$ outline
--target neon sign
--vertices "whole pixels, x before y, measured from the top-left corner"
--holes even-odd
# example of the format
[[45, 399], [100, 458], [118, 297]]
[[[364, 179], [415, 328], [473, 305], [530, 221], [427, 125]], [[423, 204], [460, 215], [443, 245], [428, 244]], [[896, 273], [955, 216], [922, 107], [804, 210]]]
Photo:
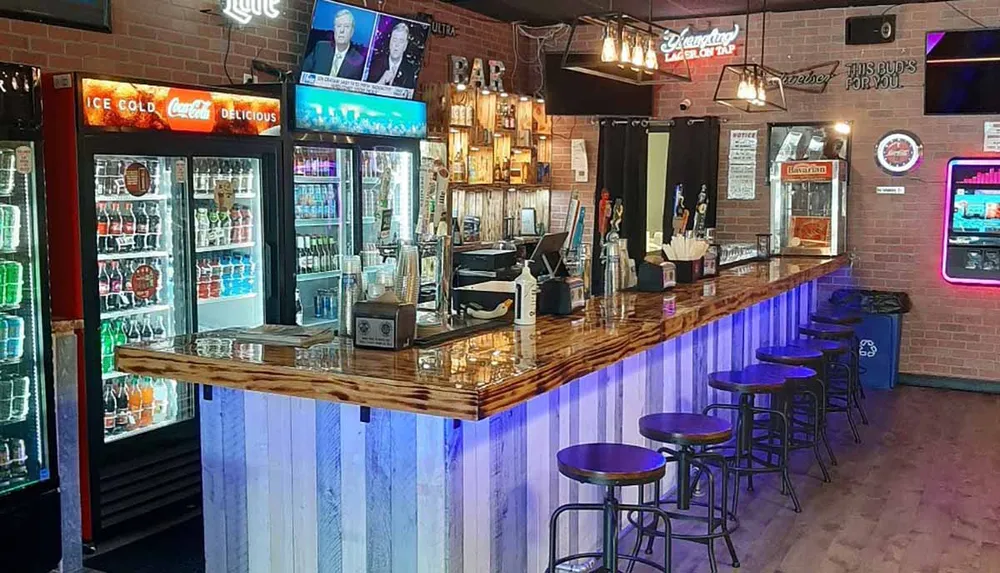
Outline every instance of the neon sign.
[[280, 16], [280, 12], [278, 6], [281, 0], [226, 0], [223, 9], [223, 14], [242, 25], [246, 25], [250, 23], [254, 17], [265, 17], [269, 19], [274, 19]]
[[667, 63], [680, 61], [733, 55], [736, 49], [735, 42], [741, 30], [738, 24], [734, 24], [730, 30], [722, 30], [715, 28], [709, 31], [692, 31], [690, 26], [679, 32], [668, 30], [664, 32], [660, 48]]

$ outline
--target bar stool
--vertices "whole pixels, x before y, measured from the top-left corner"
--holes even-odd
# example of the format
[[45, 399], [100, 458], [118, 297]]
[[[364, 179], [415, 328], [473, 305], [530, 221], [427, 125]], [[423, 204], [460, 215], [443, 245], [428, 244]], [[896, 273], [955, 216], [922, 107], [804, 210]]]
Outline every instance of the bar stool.
[[[825, 404], [821, 389], [817, 387], [817, 370], [803, 366], [793, 366], [771, 363], [762, 363], [747, 367], [743, 372], [758, 373], [763, 375], [784, 378], [788, 387], [786, 400], [791, 400], [788, 408], [789, 422], [792, 427], [789, 437], [790, 442], [789, 449], [793, 451], [811, 448], [822, 473], [824, 482], [828, 483], [832, 481], [824, 460], [820, 452], [820, 443], [823, 439], [822, 422], [825, 417]], [[807, 419], [801, 422], [795, 416], [801, 410], [793, 398], [797, 396], [805, 396], [811, 401], [804, 411]], [[824, 444], [834, 466], [838, 463], [828, 443]], [[796, 429], [800, 429], [803, 437], [799, 438]]]
[[[707, 451], [706, 447], [725, 443], [731, 439], [733, 434], [732, 424], [726, 420], [706, 415], [686, 413], [661, 413], [644, 416], [639, 421], [639, 433], [651, 441], [675, 445], [677, 448], [661, 447], [658, 452], [665, 454], [667, 463], [677, 462], [677, 485], [675, 498], [660, 499], [660, 483], [656, 482], [653, 504], [661, 508], [673, 505], [677, 511], [665, 510], [671, 519], [687, 521], [704, 521], [707, 527], [705, 534], [673, 532], [662, 532], [657, 529], [658, 518], [654, 517], [651, 525], [628, 516], [638, 533], [633, 554], [637, 554], [644, 537], [650, 536], [646, 554], [651, 553], [653, 542], [658, 537], [669, 536], [673, 539], [697, 542], [707, 546], [711, 571], [717, 573], [718, 568], [714, 547], [714, 540], [724, 538], [735, 568], [740, 566], [730, 535], [738, 526], [738, 519], [728, 510], [728, 469], [724, 455]], [[708, 496], [705, 502], [692, 499], [691, 467], [698, 469], [697, 480], [704, 475], [708, 478]], [[715, 477], [711, 470], [712, 464], [720, 467], [722, 491], [720, 505], [716, 505]], [[690, 512], [692, 506], [705, 508], [704, 515]], [[633, 569], [630, 563], [628, 573]]]
[[[558, 467], [561, 474], [580, 483], [602, 486], [606, 488], [604, 503], [573, 503], [561, 505], [554, 512], [550, 520], [549, 573], [556, 573], [556, 567], [567, 562], [583, 559], [602, 559], [602, 566], [593, 573], [616, 573], [619, 560], [642, 563], [662, 573], [670, 573], [671, 561], [670, 523], [668, 514], [656, 506], [641, 504], [643, 486], [659, 482], [665, 475], [665, 460], [661, 454], [646, 448], [626, 444], [606, 443], [594, 443], [573, 446], [559, 451], [557, 455]], [[642, 514], [648, 513], [664, 520], [666, 533], [664, 559], [662, 564], [634, 555], [619, 555], [618, 550], [619, 516], [620, 511], [637, 512], [642, 520]], [[603, 552], [583, 553], [557, 558], [557, 518], [566, 511], [603, 511]], [[640, 486], [640, 505], [622, 504], [615, 496], [615, 487]]]
[[[833, 324], [852, 327], [853, 328], [862, 323], [863, 315], [859, 313], [841, 308], [822, 308], [811, 314], [811, 319], [813, 322]], [[859, 340], [855, 337], [853, 348], [855, 360], [860, 362], [859, 347]], [[865, 398], [864, 388], [860, 383], [860, 376], [858, 386], [861, 399]], [[856, 368], [860, 371], [860, 365]]]
[[[781, 409], [756, 405], [757, 395], [774, 397], [786, 392], [786, 382], [784, 378], [756, 371], [745, 371], [718, 372], [709, 374], [709, 386], [715, 389], [738, 394], [738, 405], [720, 404], [711, 404], [704, 409], [703, 414], [719, 411], [736, 411], [738, 415], [735, 450], [732, 459], [732, 470], [737, 476], [732, 513], [738, 514], [739, 484], [742, 476], [747, 475], [747, 491], [753, 491], [753, 475], [765, 473], [780, 473], [782, 480], [781, 493], [791, 496], [796, 514], [802, 510], [790, 479], [788, 469], [790, 424], [785, 407], [786, 401], [780, 399]], [[776, 419], [780, 426], [780, 431], [775, 431], [779, 441], [777, 445], [778, 454], [776, 463], [771, 461], [775, 452], [771, 446], [764, 447], [754, 440], [754, 418], [758, 415], [766, 415], [770, 426]], [[766, 460], [754, 454], [762, 450], [769, 456]]]
[[[845, 393], [849, 402], [858, 412], [864, 425], [868, 425], [869, 421], [862, 403], [862, 396], [863, 392], [860, 381], [859, 351], [854, 327], [840, 324], [815, 322], [799, 327], [800, 334], [815, 338], [845, 341], [851, 345], [848, 362], [844, 364], [835, 361], [834, 365], [837, 370], [843, 370], [846, 383]], [[833, 393], [832, 384], [835, 378], [830, 372], [831, 393]]]
[[[846, 413], [855, 443], [861, 443], [861, 439], [852, 413], [850, 383], [845, 391], [839, 392], [831, 387], [829, 371], [836, 363], [836, 358], [849, 353], [850, 347], [847, 342], [821, 339], [801, 339], [790, 343], [794, 346], [802, 347], [822, 353], [822, 376], [826, 386], [826, 413]], [[843, 403], [838, 401], [843, 399]]]

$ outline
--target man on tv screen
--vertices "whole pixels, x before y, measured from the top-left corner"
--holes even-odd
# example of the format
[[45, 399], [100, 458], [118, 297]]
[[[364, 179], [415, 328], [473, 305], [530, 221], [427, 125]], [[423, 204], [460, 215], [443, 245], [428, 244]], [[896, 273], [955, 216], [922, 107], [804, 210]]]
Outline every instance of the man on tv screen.
[[367, 79], [369, 83], [413, 89], [416, 87], [417, 72], [414, 64], [405, 58], [406, 53], [410, 40], [410, 31], [406, 23], [400, 21], [392, 29], [387, 52], [376, 60], [372, 62]]
[[303, 71], [347, 79], [361, 80], [364, 71], [365, 57], [361, 47], [352, 42], [355, 26], [354, 15], [348, 9], [342, 9], [335, 15], [333, 35], [334, 42], [324, 41], [317, 42], [311, 53], [306, 57], [303, 63]]

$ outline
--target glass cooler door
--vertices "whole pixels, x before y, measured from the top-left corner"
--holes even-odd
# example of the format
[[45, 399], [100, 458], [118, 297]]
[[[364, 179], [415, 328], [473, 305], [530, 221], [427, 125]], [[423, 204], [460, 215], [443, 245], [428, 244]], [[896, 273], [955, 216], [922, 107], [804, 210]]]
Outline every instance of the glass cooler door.
[[47, 432], [46, 389], [42, 360], [43, 335], [39, 282], [40, 265], [46, 263], [38, 257], [38, 225], [34, 165], [34, 145], [29, 142], [2, 141], [0, 145], [0, 496], [48, 479], [50, 470]]
[[94, 160], [97, 243], [97, 282], [99, 290], [101, 367], [103, 386], [105, 443], [121, 440], [194, 418], [196, 394], [191, 385], [170, 380], [129, 375], [114, 370], [114, 350], [119, 345], [162, 340], [188, 331], [189, 297], [184, 271], [186, 263], [186, 196], [188, 160], [180, 157], [120, 155], [95, 155]]
[[294, 218], [296, 249], [297, 322], [301, 325], [336, 325], [339, 315], [341, 256], [354, 254], [354, 159], [352, 150], [336, 148], [296, 146], [294, 150]]
[[197, 281], [198, 332], [225, 328], [258, 326], [264, 323], [264, 298], [260, 289], [263, 284], [263, 250], [261, 196], [261, 162], [258, 158], [216, 157], [194, 157], [193, 162], [193, 230], [195, 258], [193, 275]]
[[413, 241], [414, 208], [413, 165], [413, 154], [406, 151], [393, 151], [374, 149], [362, 151], [362, 199], [363, 251], [373, 251], [378, 246], [397, 244], [401, 241]]

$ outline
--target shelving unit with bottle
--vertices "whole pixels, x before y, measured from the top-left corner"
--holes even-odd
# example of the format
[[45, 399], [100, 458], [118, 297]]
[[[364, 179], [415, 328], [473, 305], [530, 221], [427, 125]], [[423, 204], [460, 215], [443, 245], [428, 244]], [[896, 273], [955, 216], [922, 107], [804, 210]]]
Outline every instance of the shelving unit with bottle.
[[[198, 308], [198, 330], [203, 331], [223, 328], [256, 326], [264, 322], [263, 298], [260, 294], [260, 286], [263, 282], [260, 185], [261, 179], [260, 160], [256, 158], [220, 157], [194, 157], [193, 162], [193, 176], [195, 276]], [[215, 195], [222, 182], [227, 182], [232, 192], [232, 205], [226, 205], [227, 199]]]
[[354, 159], [352, 150], [340, 148], [312, 146], [296, 146], [294, 150], [294, 216], [296, 255], [296, 305], [297, 323], [304, 325], [335, 325], [339, 315], [341, 264], [343, 256], [354, 254], [353, 225]]
[[194, 395], [193, 386], [166, 379], [147, 379], [142, 387], [136, 378], [114, 370], [114, 352], [119, 345], [156, 342], [174, 335], [184, 325], [177, 323], [179, 301], [175, 293], [175, 265], [184, 260], [179, 254], [184, 248], [183, 240], [174, 235], [185, 220], [182, 203], [184, 183], [174, 182], [175, 170], [187, 168], [186, 159], [119, 155], [99, 155], [94, 157], [97, 246], [97, 269], [101, 378], [105, 405], [104, 437], [107, 444], [194, 417]]

